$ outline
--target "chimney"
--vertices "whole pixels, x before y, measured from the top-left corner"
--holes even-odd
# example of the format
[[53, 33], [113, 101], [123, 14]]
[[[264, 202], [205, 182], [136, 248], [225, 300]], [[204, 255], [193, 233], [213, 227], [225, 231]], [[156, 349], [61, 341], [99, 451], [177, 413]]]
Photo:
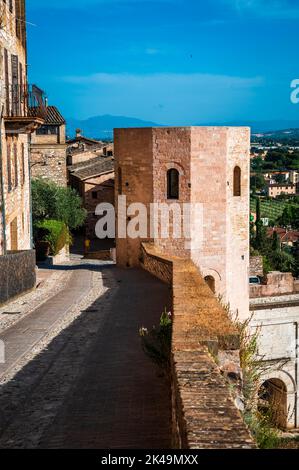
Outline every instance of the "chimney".
[[82, 134], [81, 131], [82, 133], [81, 129], [76, 129], [76, 138], [80, 138], [82, 135]]

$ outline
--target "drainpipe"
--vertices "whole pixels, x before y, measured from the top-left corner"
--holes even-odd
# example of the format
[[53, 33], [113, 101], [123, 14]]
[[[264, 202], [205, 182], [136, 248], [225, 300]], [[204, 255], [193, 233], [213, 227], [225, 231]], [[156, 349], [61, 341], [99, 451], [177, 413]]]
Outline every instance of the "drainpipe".
[[2, 214], [2, 223], [3, 249], [3, 253], [5, 256], [7, 252], [6, 233], [6, 213], [5, 209], [4, 188], [4, 180], [2, 166], [3, 162], [2, 141], [2, 123], [4, 110], [4, 106], [3, 105], [1, 109], [0, 122], [0, 185], [1, 189], [0, 202], [2, 206], [1, 212]]

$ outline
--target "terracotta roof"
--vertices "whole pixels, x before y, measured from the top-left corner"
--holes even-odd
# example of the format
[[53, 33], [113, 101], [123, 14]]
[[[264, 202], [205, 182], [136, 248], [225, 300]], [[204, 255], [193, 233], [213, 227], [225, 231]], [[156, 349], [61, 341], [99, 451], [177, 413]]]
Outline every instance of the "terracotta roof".
[[269, 228], [267, 232], [268, 236], [273, 236], [274, 231], [275, 232], [279, 235], [281, 242], [295, 242], [299, 241], [299, 231], [289, 230], [279, 227], [276, 228]]
[[71, 172], [72, 175], [81, 180], [85, 180], [94, 177], [99, 176], [106, 173], [113, 172], [114, 170], [114, 158], [112, 157], [106, 158], [108, 157], [97, 157], [99, 158], [93, 159], [77, 169], [73, 169]]
[[47, 114], [45, 122], [45, 125], [61, 125], [65, 124], [65, 120], [58, 110], [55, 106], [48, 106], [47, 109]]
[[81, 169], [89, 166], [94, 163], [96, 163], [102, 161], [105, 157], [101, 155], [102, 156], [97, 155], [97, 156], [93, 158], [89, 158], [84, 161], [68, 166], [68, 170], [71, 172], [73, 172], [79, 169]]
[[87, 143], [95, 145], [95, 144], [99, 145], [103, 145], [104, 147], [104, 143], [102, 141], [94, 140], [95, 139], [88, 138], [82, 135], [81, 135], [67, 141], [68, 146], [69, 145], [79, 142], [83, 141]]

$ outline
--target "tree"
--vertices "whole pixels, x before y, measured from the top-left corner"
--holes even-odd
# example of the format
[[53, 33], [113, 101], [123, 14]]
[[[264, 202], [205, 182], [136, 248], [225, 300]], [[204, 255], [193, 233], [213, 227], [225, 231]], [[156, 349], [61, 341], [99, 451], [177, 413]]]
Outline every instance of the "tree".
[[70, 188], [60, 187], [53, 182], [40, 179], [32, 180], [32, 208], [33, 222], [35, 224], [44, 219], [52, 219], [64, 222], [69, 229], [75, 229], [83, 225], [86, 218], [86, 212], [82, 205], [82, 200], [75, 190]]
[[263, 190], [266, 186], [266, 182], [264, 176], [261, 174], [257, 174], [253, 176], [251, 176], [250, 181], [251, 188], [252, 188], [254, 192], [257, 190]]
[[284, 210], [282, 215], [278, 218], [278, 224], [283, 227], [290, 227], [294, 229], [299, 230], [299, 207], [288, 205]]
[[275, 230], [273, 233], [272, 244], [272, 248], [273, 252], [280, 252], [281, 250], [281, 241], [279, 236], [277, 232]]
[[255, 244], [255, 248], [259, 250], [263, 248], [265, 236], [263, 223], [261, 219], [261, 207], [260, 198], [256, 198], [256, 233]]

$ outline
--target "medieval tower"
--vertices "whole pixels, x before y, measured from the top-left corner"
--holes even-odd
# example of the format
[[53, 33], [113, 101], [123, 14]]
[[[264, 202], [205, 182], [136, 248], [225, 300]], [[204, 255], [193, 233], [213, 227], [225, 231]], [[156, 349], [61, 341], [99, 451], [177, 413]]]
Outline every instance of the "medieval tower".
[[[223, 302], [230, 305], [231, 311], [238, 314], [240, 319], [248, 318], [249, 308], [249, 287], [248, 283], [249, 261], [249, 184], [250, 132], [249, 128], [218, 127], [182, 127], [171, 128], [116, 129], [115, 136], [116, 200], [120, 196], [126, 196], [126, 206], [136, 203], [142, 203], [148, 208], [148, 227], [152, 220], [150, 209], [152, 203], [168, 205], [175, 203], [181, 207], [183, 213], [185, 207], [192, 205], [197, 208], [189, 214], [190, 231], [187, 239], [184, 232], [180, 238], [172, 238], [171, 232], [174, 228], [174, 216], [170, 213], [170, 237], [161, 236], [165, 220], [159, 218], [158, 229], [149, 233], [147, 237], [134, 239], [117, 235], [117, 261], [120, 266], [132, 267], [138, 266], [141, 252], [141, 240], [152, 241], [158, 249], [166, 255], [192, 259], [216, 295], [221, 296]], [[133, 213], [125, 215], [127, 224], [131, 219]], [[123, 221], [119, 220], [118, 215], [117, 230]]]

